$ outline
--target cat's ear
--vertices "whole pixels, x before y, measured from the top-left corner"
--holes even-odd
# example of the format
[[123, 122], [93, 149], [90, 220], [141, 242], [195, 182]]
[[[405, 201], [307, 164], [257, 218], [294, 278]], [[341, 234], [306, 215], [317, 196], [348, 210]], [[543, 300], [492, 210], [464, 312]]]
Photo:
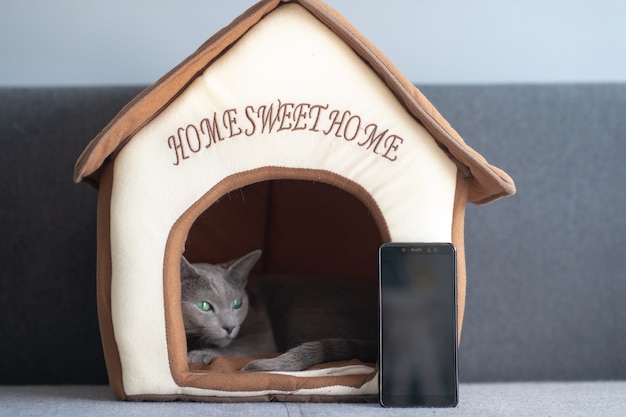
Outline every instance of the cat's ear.
[[181, 256], [180, 270], [180, 274], [181, 280], [183, 279], [192, 277], [194, 273], [194, 269], [192, 265], [188, 262], [184, 256]]
[[236, 283], [241, 286], [245, 286], [247, 282], [247, 278], [250, 272], [261, 255], [262, 251], [260, 250], [256, 250], [234, 261], [228, 268], [229, 277]]

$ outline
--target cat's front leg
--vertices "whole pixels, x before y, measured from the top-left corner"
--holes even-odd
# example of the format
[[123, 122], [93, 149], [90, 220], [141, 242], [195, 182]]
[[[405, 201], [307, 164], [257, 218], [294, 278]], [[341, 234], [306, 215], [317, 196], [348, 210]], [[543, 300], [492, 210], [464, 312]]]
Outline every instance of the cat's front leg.
[[188, 351], [188, 363], [202, 363], [206, 365], [210, 364], [212, 360], [216, 357], [221, 356], [219, 352], [215, 350], [211, 349], [200, 349], [196, 350]]

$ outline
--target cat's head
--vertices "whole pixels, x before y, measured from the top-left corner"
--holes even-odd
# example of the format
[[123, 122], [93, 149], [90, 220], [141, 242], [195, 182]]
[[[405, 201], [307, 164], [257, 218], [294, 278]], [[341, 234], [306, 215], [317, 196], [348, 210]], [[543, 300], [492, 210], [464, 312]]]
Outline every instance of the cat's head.
[[240, 258], [224, 264], [217, 264], [199, 263], [191, 264], [182, 256], [181, 261], [181, 301], [184, 324], [187, 335], [198, 338], [201, 343], [208, 346], [225, 347], [236, 337], [248, 312], [249, 302], [245, 289], [249, 273], [261, 254], [261, 250], [256, 250]]

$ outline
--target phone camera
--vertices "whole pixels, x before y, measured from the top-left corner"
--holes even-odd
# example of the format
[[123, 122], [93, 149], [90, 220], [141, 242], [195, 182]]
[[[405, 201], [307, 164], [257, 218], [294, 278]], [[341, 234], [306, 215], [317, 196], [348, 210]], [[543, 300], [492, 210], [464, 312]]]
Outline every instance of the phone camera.
[[402, 252], [405, 253], [406, 252], [406, 248], [402, 248]]

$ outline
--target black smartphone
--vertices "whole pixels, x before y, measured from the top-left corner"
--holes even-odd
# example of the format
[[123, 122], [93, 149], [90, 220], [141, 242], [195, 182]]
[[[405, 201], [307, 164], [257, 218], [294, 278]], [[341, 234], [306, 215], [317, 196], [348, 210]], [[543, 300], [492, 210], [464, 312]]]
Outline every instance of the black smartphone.
[[385, 243], [379, 249], [380, 321], [379, 397], [381, 405], [387, 407], [455, 407], [458, 402], [457, 311], [456, 294], [456, 248], [450, 243]]

